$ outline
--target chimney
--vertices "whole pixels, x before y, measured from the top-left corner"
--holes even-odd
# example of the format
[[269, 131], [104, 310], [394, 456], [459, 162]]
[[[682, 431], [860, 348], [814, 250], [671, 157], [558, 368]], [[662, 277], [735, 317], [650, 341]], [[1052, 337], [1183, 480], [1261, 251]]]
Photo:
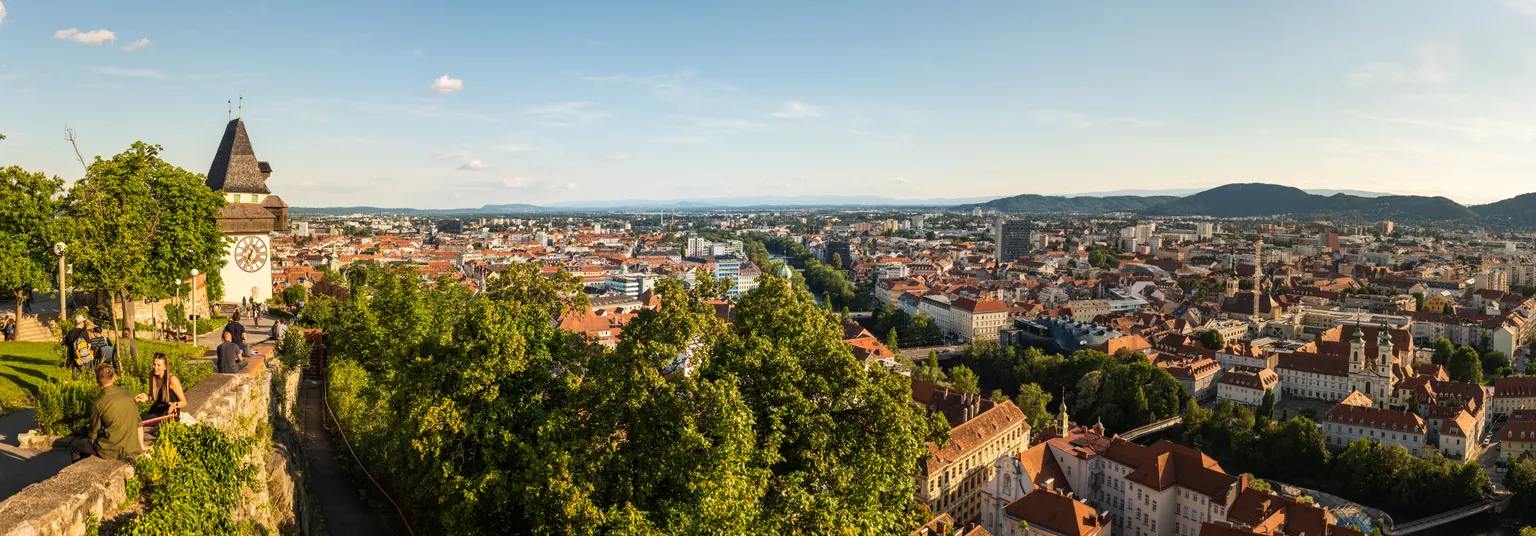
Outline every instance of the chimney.
[[1049, 478], [1043, 483], [1043, 487], [1049, 491], [1054, 491], [1054, 478]]
[[1240, 475], [1239, 483], [1239, 487], [1238, 492], [1240, 493], [1244, 490], [1248, 489], [1249, 485], [1249, 473], [1244, 473]]

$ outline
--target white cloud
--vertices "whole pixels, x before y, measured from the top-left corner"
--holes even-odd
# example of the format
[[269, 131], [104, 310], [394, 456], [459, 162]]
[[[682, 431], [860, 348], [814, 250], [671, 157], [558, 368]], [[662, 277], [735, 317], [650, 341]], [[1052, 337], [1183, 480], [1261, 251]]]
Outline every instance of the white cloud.
[[459, 79], [454, 79], [444, 75], [435, 80], [429, 87], [431, 91], [442, 94], [446, 94], [461, 91], [464, 86], [463, 81]]
[[1363, 85], [1371, 83], [1387, 83], [1433, 85], [1444, 84], [1452, 77], [1459, 63], [1459, 58], [1456, 48], [1449, 46], [1424, 46], [1416, 52], [1414, 61], [1409, 64], [1394, 62], [1374, 62], [1361, 66], [1347, 76], [1347, 81], [1353, 85]]
[[511, 152], [525, 152], [538, 150], [535, 147], [523, 145], [500, 145], [495, 148], [500, 151]]
[[714, 94], [737, 91], [735, 87], [725, 83], [700, 77], [695, 70], [682, 70], [671, 73], [641, 76], [619, 75], [597, 76], [584, 76], [583, 80], [599, 83], [629, 85], [644, 88], [654, 97], [662, 100], [680, 104], [694, 102]]
[[824, 112], [820, 108], [798, 101], [787, 101], [781, 109], [772, 113], [772, 116], [783, 119], [793, 119], [814, 118], [823, 116]]
[[1433, 118], [1415, 117], [1390, 117], [1378, 116], [1356, 111], [1349, 111], [1352, 115], [1388, 124], [1418, 126], [1450, 132], [1466, 137], [1470, 141], [1478, 143], [1493, 141], [1513, 141], [1523, 143], [1529, 143], [1536, 140], [1536, 123], [1509, 119], [1480, 116]]
[[572, 127], [588, 125], [609, 116], [609, 114], [597, 109], [595, 104], [590, 102], [564, 102], [545, 105], [527, 109], [526, 113], [534, 117], [539, 124], [547, 126], [560, 127]]
[[108, 41], [115, 41], [115, 33], [105, 30], [97, 30], [86, 32], [81, 32], [75, 28], [56, 31], [54, 38], [64, 40], [72, 40], [84, 44], [98, 46]]
[[553, 190], [573, 190], [577, 189], [578, 185], [573, 182], [567, 182], [565, 183], [553, 183], [546, 186], [546, 189]]
[[626, 161], [630, 159], [630, 155], [627, 153], [618, 153], [620, 154], [611, 155], [605, 158], [610, 161]]
[[434, 153], [430, 156], [434, 159], [446, 160], [447, 159], [458, 159], [467, 156], [467, 153], [463, 151], [456, 151], [454, 152], [442, 152]]
[[3, 3], [0, 3], [0, 23], [3, 23], [4, 19], [6, 15], [6, 11], [4, 6]]
[[468, 171], [481, 171], [490, 169], [491, 166], [477, 159], [473, 159], [458, 168], [459, 170]]
[[1056, 125], [1074, 129], [1085, 129], [1097, 126], [1112, 125], [1119, 125], [1141, 127], [1162, 125], [1159, 122], [1135, 117], [1102, 117], [1068, 110], [1054, 109], [1037, 109], [1030, 112], [1031, 116], [1038, 122]]
[[147, 69], [135, 69], [115, 67], [91, 67], [87, 70], [100, 74], [111, 76], [138, 78], [165, 79], [167, 75], [159, 71]]
[[501, 179], [501, 185], [510, 188], [526, 188], [532, 185], [535, 181], [527, 177], [518, 176]]
[[740, 119], [707, 117], [693, 117], [686, 119], [694, 126], [705, 129], [724, 133], [757, 132], [771, 129], [770, 125]]
[[911, 184], [912, 182], [911, 180], [903, 176], [898, 176], [893, 179], [893, 181], [902, 184]]
[[150, 45], [150, 40], [146, 37], [122, 48], [127, 52], [133, 52]]
[[[1536, 15], [1536, 0], [1504, 0], [1503, 3], [1509, 8], [1526, 15]], [[0, 9], [0, 15], [3, 15], [3, 9]]]

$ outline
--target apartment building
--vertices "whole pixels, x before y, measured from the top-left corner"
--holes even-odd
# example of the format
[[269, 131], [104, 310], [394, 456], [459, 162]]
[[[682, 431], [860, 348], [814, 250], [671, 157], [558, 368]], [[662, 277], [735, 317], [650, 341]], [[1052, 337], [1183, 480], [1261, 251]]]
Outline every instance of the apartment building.
[[1008, 310], [1005, 303], [999, 300], [976, 300], [969, 298], [958, 298], [952, 302], [949, 312], [949, 319], [951, 326], [947, 331], [956, 334], [963, 343], [971, 343], [977, 341], [997, 341], [1001, 330], [1009, 324]]
[[1255, 408], [1261, 405], [1266, 392], [1273, 392], [1277, 403], [1283, 395], [1277, 388], [1280, 384], [1280, 377], [1271, 369], [1237, 367], [1223, 373], [1218, 381], [1217, 395], [1219, 399], [1228, 400]]
[[1524, 419], [1518, 420], [1511, 418], [1499, 433], [1500, 460], [1507, 463], [1517, 460], [1521, 456], [1527, 454], [1536, 456], [1536, 419]]
[[1511, 415], [1515, 410], [1526, 409], [1536, 409], [1536, 376], [1511, 376], [1494, 380], [1494, 388], [1492, 398], [1489, 406], [1493, 415], [1498, 416]]
[[988, 484], [997, 477], [995, 461], [1001, 457], [1013, 457], [1029, 448], [1030, 427], [1021, 410], [1010, 401], [996, 403], [979, 395], [967, 394], [920, 380], [912, 380], [913, 404], [934, 413], [941, 413], [951, 425], [950, 439], [941, 447], [930, 443], [930, 456], [922, 463], [917, 476], [917, 500], [927, 505], [934, 514], [950, 514], [957, 523], [965, 524], [978, 521], [992, 489]]
[[1419, 454], [1421, 446], [1425, 445], [1429, 430], [1423, 418], [1411, 412], [1372, 407], [1373, 403], [1369, 398], [1355, 391], [1328, 411], [1323, 420], [1328, 446], [1341, 450], [1357, 439], [1368, 438], [1383, 444], [1400, 445], [1415, 455]]

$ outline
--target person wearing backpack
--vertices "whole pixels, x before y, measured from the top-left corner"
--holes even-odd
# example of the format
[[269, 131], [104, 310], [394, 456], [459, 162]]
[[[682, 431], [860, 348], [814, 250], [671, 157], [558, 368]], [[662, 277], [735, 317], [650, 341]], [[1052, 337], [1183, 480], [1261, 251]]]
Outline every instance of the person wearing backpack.
[[75, 328], [68, 332], [63, 341], [65, 348], [67, 367], [76, 371], [84, 369], [94, 358], [94, 353], [91, 346], [91, 338], [90, 333], [86, 327], [86, 318], [82, 315], [76, 315], [75, 320]]

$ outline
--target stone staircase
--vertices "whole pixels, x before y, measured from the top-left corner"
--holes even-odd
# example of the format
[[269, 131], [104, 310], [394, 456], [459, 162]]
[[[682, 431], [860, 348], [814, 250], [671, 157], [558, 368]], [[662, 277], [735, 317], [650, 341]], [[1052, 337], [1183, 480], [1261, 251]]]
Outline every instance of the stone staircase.
[[304, 370], [304, 377], [307, 379], [312, 379], [324, 381], [326, 376], [326, 358], [324, 345], [320, 330], [311, 330], [305, 329], [304, 334], [312, 349], [308, 366]]
[[43, 342], [47, 342], [55, 340], [50, 329], [35, 315], [23, 315], [17, 325], [17, 341]]

